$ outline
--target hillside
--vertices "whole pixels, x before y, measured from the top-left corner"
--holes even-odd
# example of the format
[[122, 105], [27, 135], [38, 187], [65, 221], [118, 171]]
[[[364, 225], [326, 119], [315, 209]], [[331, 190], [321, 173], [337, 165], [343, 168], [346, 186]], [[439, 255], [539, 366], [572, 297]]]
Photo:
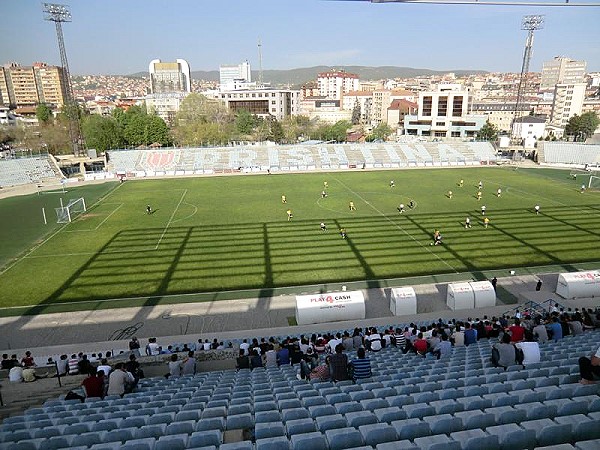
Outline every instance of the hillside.
[[[298, 86], [308, 81], [316, 79], [318, 73], [333, 69], [334, 68], [357, 74], [362, 80], [374, 80], [394, 78], [410, 78], [420, 76], [442, 75], [452, 71], [458, 76], [486, 73], [486, 71], [478, 70], [451, 69], [443, 71], [405, 67], [389, 66], [372, 67], [368, 66], [314, 66], [316, 67], [301, 68], [282, 70], [263, 70], [263, 80], [274, 85], [287, 85]], [[219, 81], [219, 70], [212, 71], [192, 71], [192, 78], [198, 80]], [[147, 76], [147, 72], [139, 72], [128, 76], [136, 77]], [[252, 71], [253, 80], [258, 80], [258, 71]]]

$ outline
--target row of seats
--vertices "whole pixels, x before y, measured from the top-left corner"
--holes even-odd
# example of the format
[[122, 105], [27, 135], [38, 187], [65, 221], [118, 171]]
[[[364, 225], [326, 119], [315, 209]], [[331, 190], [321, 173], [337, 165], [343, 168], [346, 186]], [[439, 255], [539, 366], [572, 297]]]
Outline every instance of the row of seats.
[[36, 183], [49, 179], [58, 179], [51, 166], [47, 157], [41, 157], [39, 158], [24, 158], [18, 159], [0, 160], [0, 186], [10, 186], [26, 184], [35, 182]]
[[590, 145], [574, 143], [558, 142], [539, 142], [543, 149], [543, 162], [550, 163], [575, 164], [581, 165], [590, 164], [596, 164], [600, 163], [600, 145]]
[[487, 161], [496, 159], [495, 151], [489, 143], [469, 142], [470, 143], [364, 144], [329, 144], [284, 146], [270, 147], [264, 146], [151, 150], [110, 151], [109, 168], [112, 172], [176, 171], [219, 170], [229, 169], [234, 170], [242, 168], [325, 168], [357, 166], [364, 164], [371, 168], [384, 167], [397, 167], [426, 164], [474, 161]]

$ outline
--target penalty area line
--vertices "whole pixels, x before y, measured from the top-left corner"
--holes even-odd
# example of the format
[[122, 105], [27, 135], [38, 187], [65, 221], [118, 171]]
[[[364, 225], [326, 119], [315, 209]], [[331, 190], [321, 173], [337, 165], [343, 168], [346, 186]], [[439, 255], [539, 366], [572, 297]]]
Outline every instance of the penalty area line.
[[166, 233], [167, 232], [170, 225], [173, 221], [173, 219], [178, 210], [179, 207], [183, 201], [188, 191], [189, 190], [185, 189], [181, 196], [180, 200], [172, 214], [155, 247], [155, 250], [158, 250], [160, 244]]

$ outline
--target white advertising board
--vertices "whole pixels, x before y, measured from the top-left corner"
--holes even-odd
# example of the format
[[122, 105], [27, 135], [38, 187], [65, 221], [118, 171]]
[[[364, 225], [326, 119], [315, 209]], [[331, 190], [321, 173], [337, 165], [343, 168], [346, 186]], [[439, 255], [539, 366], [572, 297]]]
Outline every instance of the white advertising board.
[[473, 291], [474, 297], [474, 307], [478, 308], [496, 306], [496, 293], [490, 281], [481, 281], [477, 282], [470, 282], [471, 287]]
[[350, 320], [365, 319], [366, 315], [364, 295], [361, 291], [350, 291], [348, 292], [336, 292], [310, 295], [296, 296], [296, 320], [298, 325], [303, 325], [339, 321]]
[[559, 274], [556, 290], [556, 293], [562, 297], [567, 299], [572, 298], [593, 297], [600, 296], [600, 271], [589, 271], [585, 272], [564, 273]]
[[474, 308], [474, 295], [473, 290], [469, 282], [465, 282], [461, 283], [448, 284], [447, 299], [447, 305], [451, 310], [472, 309]]
[[393, 315], [397, 316], [404, 315], [412, 315], [417, 314], [417, 300], [415, 290], [411, 287], [391, 288], [390, 309]]

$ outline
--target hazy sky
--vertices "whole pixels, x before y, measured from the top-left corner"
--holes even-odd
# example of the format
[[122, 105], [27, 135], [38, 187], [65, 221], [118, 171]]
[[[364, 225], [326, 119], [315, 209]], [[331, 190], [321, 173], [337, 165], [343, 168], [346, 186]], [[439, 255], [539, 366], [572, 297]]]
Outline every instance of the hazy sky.
[[[466, 69], [519, 72], [527, 33], [520, 29], [522, 15], [545, 14], [545, 29], [536, 32], [530, 71], [541, 71], [542, 62], [559, 55], [588, 61], [588, 71], [600, 71], [600, 7], [510, 7], [506, 6], [378, 4], [357, 1], [293, 0], [71, 0], [61, 2], [70, 5], [73, 21], [62, 25], [72, 74], [127, 74], [147, 70], [149, 61], [156, 58], [164, 60], [187, 59], [192, 70], [217, 70], [220, 64], [237, 64], [248, 58], [253, 69], [258, 69], [257, 40], [262, 39], [263, 69], [286, 69], [319, 65], [358, 65], [377, 66], [390, 65], [441, 70]], [[0, 0], [2, 35], [0, 39], [0, 65], [12, 60], [26, 66], [38, 61], [61, 64], [53, 22], [44, 22], [41, 3], [37, 0]], [[592, 0], [571, 0], [585, 3]]]

